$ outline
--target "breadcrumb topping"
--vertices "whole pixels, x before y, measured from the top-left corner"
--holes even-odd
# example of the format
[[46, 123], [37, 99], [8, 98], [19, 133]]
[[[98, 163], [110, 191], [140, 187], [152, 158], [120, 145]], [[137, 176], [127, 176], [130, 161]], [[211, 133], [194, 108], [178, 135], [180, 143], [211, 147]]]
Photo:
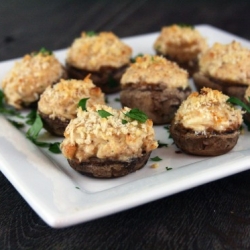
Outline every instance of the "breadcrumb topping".
[[43, 94], [42, 94], [38, 103], [38, 110], [43, 113], [47, 115], [52, 119], [58, 118], [64, 121], [64, 120], [68, 119], [72, 119], [76, 117], [77, 109], [79, 101], [84, 98], [89, 98], [86, 104], [87, 107], [92, 106], [96, 104], [105, 104], [105, 100], [104, 95], [99, 87], [96, 87], [88, 76], [83, 80], [77, 80], [73, 79], [69, 80], [62, 80], [58, 83], [52, 86], [47, 87]]
[[194, 92], [182, 103], [177, 112], [173, 122], [182, 124], [185, 128], [194, 130], [198, 134], [205, 134], [209, 131], [214, 131], [221, 132], [239, 129], [242, 123], [242, 116], [243, 112], [239, 109], [237, 109], [229, 103], [227, 101], [229, 97], [223, 94], [219, 91], [203, 87], [200, 92]]
[[69, 64], [77, 68], [92, 71], [98, 71], [101, 67], [105, 66], [109, 66], [113, 67], [118, 68], [125, 65], [129, 63], [132, 53], [132, 49], [127, 45], [120, 40], [116, 35], [111, 32], [104, 32], [98, 33], [90, 36], [87, 32], [83, 32], [80, 38], [75, 39], [68, 51], [66, 61]]
[[24, 102], [27, 105], [38, 100], [40, 95], [45, 89], [48, 86], [56, 82], [63, 76], [64, 72], [63, 67], [53, 54], [47, 54], [40, 53], [36, 54], [28, 54], [23, 57], [21, 61], [16, 62], [13, 67], [3, 80], [2, 83], [2, 87], [6, 98], [6, 102], [11, 105], [18, 109], [21, 109]]
[[164, 55], [169, 56], [174, 59], [178, 60], [180, 62], [184, 62], [194, 60], [196, 60], [199, 54], [203, 52], [207, 49], [207, 42], [205, 38], [201, 35], [199, 31], [192, 27], [185, 26], [183, 27], [179, 25], [173, 24], [175, 25], [167, 26], [163, 27], [160, 34], [156, 40], [154, 44], [154, 49]]
[[184, 89], [189, 86], [188, 81], [188, 73], [186, 70], [182, 69], [175, 63], [168, 60], [161, 56], [151, 55], [145, 55], [136, 57], [136, 61], [130, 65], [130, 66], [123, 75], [121, 81], [121, 86], [125, 86], [127, 84], [159, 84], [169, 88], [177, 88], [179, 87]]
[[249, 100], [250, 96], [250, 85], [246, 90], [245, 95], [244, 96], [247, 101], [250, 102]]
[[250, 50], [241, 46], [240, 42], [233, 41], [228, 44], [224, 44], [216, 43], [201, 56], [199, 63], [200, 68], [200, 72], [205, 75], [211, 77], [221, 80], [236, 83], [241, 83], [250, 85]]
[[[136, 120], [132, 120], [124, 115], [126, 113], [131, 110], [126, 107], [120, 110], [116, 110], [106, 105], [96, 105], [88, 108], [86, 112], [80, 108], [78, 109], [77, 118], [71, 120], [64, 133], [65, 138], [61, 144], [61, 150], [65, 157], [69, 159], [77, 159], [80, 161], [88, 160], [92, 157], [97, 157], [101, 159], [128, 161], [133, 158], [142, 156], [143, 153], [152, 151], [159, 145], [154, 138], [155, 133], [153, 127], [153, 122], [148, 118], [145, 123], [141, 123]], [[112, 114], [105, 118], [99, 115], [98, 110], [104, 110]], [[128, 121], [125, 124], [124, 120]]]

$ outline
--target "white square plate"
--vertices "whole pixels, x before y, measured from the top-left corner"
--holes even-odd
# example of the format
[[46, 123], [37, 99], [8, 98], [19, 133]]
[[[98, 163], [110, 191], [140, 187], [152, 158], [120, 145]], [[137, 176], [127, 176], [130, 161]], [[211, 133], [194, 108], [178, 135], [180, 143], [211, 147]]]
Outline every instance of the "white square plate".
[[[158, 148], [152, 153], [151, 157], [158, 156], [163, 159], [157, 168], [152, 168], [153, 161], [149, 160], [144, 168], [127, 176], [115, 179], [105, 180], [94, 179], [81, 175], [70, 168], [65, 158], [61, 155], [52, 154], [48, 150], [39, 148], [26, 139], [24, 134], [11, 125], [4, 116], [0, 116], [0, 166], [3, 173], [39, 216], [51, 227], [59, 228], [77, 224], [137, 206], [208, 182], [249, 169], [250, 165], [250, 133], [245, 128], [235, 148], [230, 152], [224, 155], [216, 157], [199, 157], [187, 155], [183, 153], [177, 154], [175, 145], [172, 144], [172, 140], [168, 138], [168, 131], [162, 126], [155, 126], [156, 139], [164, 143], [168, 143], [168, 147]], [[241, 42], [243, 46], [250, 48], [250, 42], [207, 25], [197, 25], [197, 29], [207, 38], [210, 45], [217, 41], [223, 43], [228, 43], [234, 40]], [[133, 48], [134, 55], [141, 53], [154, 54], [153, 45], [158, 33], [154, 33], [122, 39]], [[0, 63], [0, 82], [12, 65], [15, 60], [11, 60]], [[109, 105], [119, 108], [121, 104], [115, 100], [119, 94], [108, 95]], [[54, 51], [60, 61], [64, 63], [66, 50]], [[59, 141], [59, 138], [52, 138], [44, 130], [40, 138], [46, 141], [50, 140]], [[167, 172], [166, 167], [173, 168]]]

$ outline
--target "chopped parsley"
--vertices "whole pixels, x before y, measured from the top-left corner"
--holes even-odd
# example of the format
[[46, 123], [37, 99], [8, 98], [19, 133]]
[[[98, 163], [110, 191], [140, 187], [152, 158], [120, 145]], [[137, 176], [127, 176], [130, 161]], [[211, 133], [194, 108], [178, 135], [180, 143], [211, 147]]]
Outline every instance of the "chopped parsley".
[[96, 36], [99, 34], [97, 32], [93, 31], [87, 31], [86, 34], [88, 37]]
[[44, 56], [51, 55], [54, 53], [52, 51], [47, 49], [43, 47], [37, 52], [31, 53], [35, 56], [39, 54], [42, 54]]
[[60, 146], [59, 148], [60, 144], [59, 142], [52, 143], [42, 142], [37, 140], [39, 134], [43, 127], [43, 123], [41, 118], [38, 113], [36, 113], [36, 117], [33, 124], [32, 125], [26, 133], [26, 137], [30, 140], [36, 145], [40, 147], [44, 147], [49, 148], [49, 151], [53, 153], [61, 153]]
[[135, 63], [137, 58], [139, 57], [143, 57], [143, 55], [144, 54], [140, 53], [139, 54], [132, 58], [130, 60], [131, 63]]
[[177, 25], [182, 28], [187, 28], [194, 29], [194, 26], [189, 24], [181, 23], [177, 24]]
[[157, 162], [163, 160], [158, 156], [154, 157], [149, 159], [152, 161], [153, 161]]
[[[235, 97], [228, 97], [230, 98], [226, 101], [232, 104], [237, 105], [241, 107], [249, 113], [250, 113], [250, 106], [249, 106], [243, 102], [239, 99]], [[250, 98], [249, 96], [249, 100], [250, 102]]]
[[167, 147], [168, 147], [168, 144], [167, 143], [163, 143], [158, 140], [158, 148]]
[[100, 116], [100, 117], [105, 118], [110, 117], [108, 116], [113, 116], [113, 115], [105, 110], [99, 110], [97, 111]]
[[168, 171], [173, 169], [169, 167], [166, 167], [167, 172]]
[[81, 107], [83, 111], [84, 111], [88, 110], [86, 108], [86, 104], [89, 99], [90, 98], [85, 98], [81, 99], [78, 103], [78, 107]]
[[124, 114], [126, 116], [132, 119], [132, 120], [136, 120], [140, 122], [141, 123], [145, 123], [147, 121], [148, 117], [145, 113], [136, 108], [134, 109], [132, 109], [128, 112]]

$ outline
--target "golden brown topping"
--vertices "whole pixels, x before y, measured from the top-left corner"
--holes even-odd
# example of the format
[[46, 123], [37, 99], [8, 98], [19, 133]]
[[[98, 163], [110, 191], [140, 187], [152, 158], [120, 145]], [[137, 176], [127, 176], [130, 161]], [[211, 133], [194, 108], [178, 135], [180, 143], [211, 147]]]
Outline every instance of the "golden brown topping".
[[121, 82], [122, 86], [133, 83], [134, 84], [159, 84], [171, 88], [176, 88], [180, 87], [184, 89], [188, 86], [188, 74], [185, 70], [180, 68], [177, 64], [170, 61], [161, 56], [144, 55], [144, 56], [136, 58], [136, 62], [131, 64], [122, 77]]
[[200, 68], [200, 72], [207, 76], [216, 78], [217, 79], [230, 82], [238, 83], [242, 83], [250, 85], [250, 50], [246, 48], [242, 47], [240, 43], [234, 41], [230, 43], [225, 45], [224, 44], [216, 43], [201, 56], [199, 64]]
[[179, 25], [172, 25], [170, 26], [163, 27], [159, 36], [156, 40], [154, 44], [154, 49], [164, 55], [167, 55], [174, 59], [179, 60], [177, 61], [183, 62], [197, 59], [198, 55], [203, 52], [207, 49], [207, 43], [205, 39], [201, 35], [197, 29], [186, 26], [183, 27]]
[[175, 123], [181, 123], [185, 128], [194, 130], [197, 134], [201, 133], [206, 134], [207, 131], [211, 130], [221, 132], [229, 130], [234, 130], [239, 129], [242, 122], [242, 111], [237, 109], [227, 102], [229, 97], [223, 94], [217, 90], [213, 90], [209, 88], [204, 88], [199, 92], [193, 92], [181, 105], [176, 114], [174, 119]]
[[84, 98], [89, 98], [87, 102], [87, 107], [92, 106], [96, 104], [105, 104], [104, 94], [102, 93], [101, 89], [95, 86], [92, 81], [88, 76], [83, 80], [62, 80], [55, 85], [47, 87], [43, 94], [42, 94], [40, 99], [38, 103], [38, 110], [47, 115], [52, 119], [56, 117], [62, 120], [76, 118], [77, 107], [80, 100]]
[[78, 109], [77, 118], [72, 119], [65, 131], [65, 138], [62, 143], [61, 146], [62, 151], [66, 158], [71, 159], [73, 158], [82, 161], [87, 160], [91, 157], [97, 157], [101, 159], [109, 159], [126, 161], [132, 158], [142, 156], [143, 153], [152, 151], [158, 146], [157, 142], [154, 138], [154, 132], [152, 120], [147, 119], [145, 123], [141, 123], [136, 120], [132, 120], [124, 114], [130, 111], [130, 109], [125, 107], [121, 110], [116, 110], [105, 105], [97, 105], [87, 108], [86, 112], [80, 108]]
[[38, 100], [40, 95], [45, 89], [48, 86], [54, 83], [59, 80], [62, 76], [64, 72], [62, 65], [58, 61], [53, 54], [38, 53], [38, 54], [25, 55], [21, 61], [15, 63], [13, 67], [3, 80], [2, 85], [3, 90], [7, 99], [8, 104], [12, 105], [16, 108], [21, 109], [23, 103], [29, 104]]
[[69, 64], [77, 68], [92, 71], [98, 71], [101, 67], [105, 66], [109, 66], [113, 67], [118, 68], [129, 63], [131, 58], [132, 50], [129, 46], [125, 44], [115, 35], [111, 32], [103, 32], [96, 34], [90, 36], [87, 32], [83, 32], [80, 38], [75, 39], [68, 52], [66, 61]]

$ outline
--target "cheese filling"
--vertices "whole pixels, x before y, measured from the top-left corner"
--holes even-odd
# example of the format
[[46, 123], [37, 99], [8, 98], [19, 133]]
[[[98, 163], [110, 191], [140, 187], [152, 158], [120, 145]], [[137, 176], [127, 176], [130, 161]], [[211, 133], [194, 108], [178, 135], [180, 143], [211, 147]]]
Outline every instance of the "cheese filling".
[[224, 44], [216, 43], [202, 55], [201, 55], [199, 63], [201, 73], [209, 77], [212, 77], [221, 80], [235, 83], [244, 84], [250, 85], [250, 50], [241, 46], [239, 42], [234, 41], [228, 44]]
[[241, 110], [237, 109], [229, 103], [227, 101], [229, 97], [223, 94], [219, 91], [207, 88], [203, 88], [200, 93], [194, 92], [182, 103], [177, 112], [173, 121], [177, 124], [182, 124], [185, 128], [193, 130], [196, 134], [205, 134], [209, 131], [214, 131], [221, 132], [237, 130], [241, 126], [242, 122], [242, 116], [243, 112]]
[[[79, 108], [77, 114], [77, 118], [71, 120], [64, 133], [65, 138], [61, 145], [62, 152], [67, 159], [77, 159], [80, 161], [84, 161], [88, 160], [92, 157], [97, 157], [101, 159], [128, 161], [134, 158], [141, 157], [144, 152], [149, 152], [157, 148], [158, 144], [154, 137], [154, 132], [152, 120], [147, 119], [145, 123], [141, 123], [136, 120], [132, 120], [124, 115], [125, 113], [130, 111], [130, 109], [125, 107], [121, 110], [116, 110], [105, 105], [97, 105], [88, 108], [86, 112]], [[110, 114], [109, 116], [103, 117], [97, 112], [101, 110]]]
[[73, 80], [75, 79], [67, 80], [62, 80], [58, 83], [52, 86], [47, 87], [43, 94], [42, 94], [38, 103], [38, 110], [47, 115], [52, 119], [58, 118], [63, 121], [67, 119], [71, 119], [75, 118], [79, 101], [84, 98], [89, 98], [86, 104], [87, 107], [92, 106], [96, 104], [105, 104], [105, 100], [104, 95], [101, 90], [101, 89], [95, 86], [92, 81], [88, 76], [83, 80]]
[[66, 61], [68, 64], [77, 68], [92, 71], [98, 71], [101, 67], [108, 66], [112, 67], [119, 68], [127, 64], [129, 64], [132, 52], [132, 50], [129, 46], [124, 43], [115, 35], [111, 32], [104, 32], [98, 33], [94, 35], [90, 35], [89, 36], [87, 32], [83, 32], [80, 38], [75, 39], [68, 51]]
[[21, 109], [24, 102], [27, 105], [38, 100], [40, 95], [45, 89], [48, 86], [52, 84], [57, 82], [63, 75], [64, 71], [63, 67], [53, 54], [45, 54], [39, 53], [35, 55], [32, 54], [24, 56], [21, 61], [15, 63], [13, 67], [3, 80], [2, 83], [2, 87], [6, 98], [6, 102], [11, 105], [18, 109]]
[[199, 32], [199, 31], [194, 28], [190, 27], [183, 27], [179, 25], [172, 25], [170, 26], [163, 27], [160, 34], [156, 40], [154, 44], [154, 49], [164, 55], [168, 56], [181, 62], [196, 60], [199, 54], [203, 52], [207, 49], [207, 43], [206, 41]]
[[188, 74], [186, 70], [180, 68], [177, 64], [170, 61], [161, 56], [143, 55], [145, 56], [138, 56], [134, 64], [133, 62], [123, 75], [121, 81], [121, 86], [125, 86], [128, 84], [158, 84], [170, 88], [180, 88], [184, 89], [189, 86], [188, 79]]

